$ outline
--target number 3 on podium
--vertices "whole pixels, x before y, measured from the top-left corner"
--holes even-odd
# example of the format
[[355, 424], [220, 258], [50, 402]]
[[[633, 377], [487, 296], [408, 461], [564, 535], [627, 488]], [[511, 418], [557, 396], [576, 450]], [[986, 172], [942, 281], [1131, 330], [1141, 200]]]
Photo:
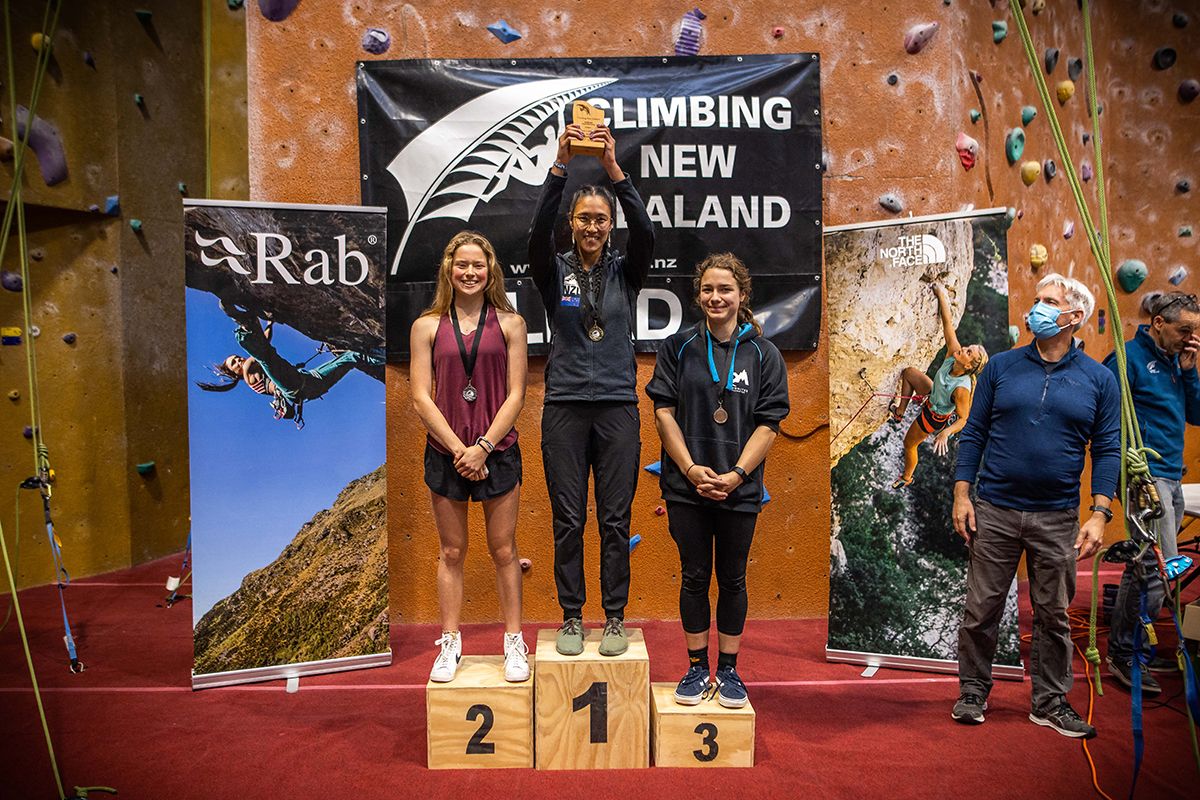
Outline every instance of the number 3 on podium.
[[698, 761], [705, 762], [713, 761], [717, 756], [719, 751], [719, 747], [716, 739], [718, 732], [716, 725], [706, 722], [696, 726], [694, 732], [703, 736], [701, 743], [705, 749], [698, 749], [693, 751], [693, 755]]
[[576, 712], [589, 707], [590, 743], [595, 744], [607, 743], [607, 682], [593, 682], [586, 691], [572, 700], [572, 712]]

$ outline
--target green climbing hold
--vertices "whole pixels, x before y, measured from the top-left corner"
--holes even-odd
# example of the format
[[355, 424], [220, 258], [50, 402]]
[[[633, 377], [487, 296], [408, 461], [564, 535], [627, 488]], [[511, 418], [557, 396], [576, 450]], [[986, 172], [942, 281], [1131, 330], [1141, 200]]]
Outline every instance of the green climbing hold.
[[1007, 37], [1008, 31], [1007, 21], [993, 21], [992, 23], [993, 39], [994, 43], [999, 44]]
[[134, 101], [137, 106], [141, 107], [145, 105], [145, 99], [143, 95], [139, 93], [135, 93], [133, 96]]
[[1178, 232], [1178, 236], [1186, 238], [1188, 237], [1192, 237], [1193, 233], [1191, 226], [1181, 226]]
[[1021, 108], [1021, 117], [1023, 125], [1027, 126], [1037, 115], [1037, 110], [1032, 106], [1027, 105]]
[[147, 9], [135, 9], [133, 12], [139, 21], [144, 25], [148, 25], [152, 23], [152, 11]]
[[1007, 159], [1010, 165], [1015, 164], [1021, 157], [1023, 153], [1025, 144], [1025, 135], [1023, 129], [1018, 127], [1009, 131], [1006, 137], [1005, 143], [1005, 147]]
[[147, 462], [139, 463], [136, 465], [136, 469], [139, 475], [147, 475], [155, 471], [156, 465], [155, 461], [149, 461]]
[[1136, 259], [1126, 259], [1119, 267], [1117, 271], [1118, 282], [1126, 292], [1133, 292], [1141, 285], [1148, 275], [1147, 265], [1143, 261]]
[[1008, 337], [1010, 346], [1016, 345], [1019, 339], [1020, 332], [1018, 327], [1014, 325], [1010, 325], [1008, 328]]
[[137, 218], [131, 218], [129, 222], [131, 229], [135, 232], [142, 232], [143, 224], [141, 220]]
[[177, 189], [181, 195], [187, 195], [187, 184], [181, 181], [177, 183]]
[[977, 123], [981, 117], [981, 112], [977, 109], [972, 108], [969, 113], [970, 118], [972, 123]]

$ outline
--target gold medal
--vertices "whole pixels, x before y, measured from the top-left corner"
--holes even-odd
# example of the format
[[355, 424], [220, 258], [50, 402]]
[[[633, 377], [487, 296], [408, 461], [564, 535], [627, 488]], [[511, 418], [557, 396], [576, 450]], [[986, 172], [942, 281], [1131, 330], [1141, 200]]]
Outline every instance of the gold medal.
[[598, 324], [594, 324], [588, 331], [589, 338], [594, 342], [598, 342], [602, 340], [605, 334], [603, 329]]

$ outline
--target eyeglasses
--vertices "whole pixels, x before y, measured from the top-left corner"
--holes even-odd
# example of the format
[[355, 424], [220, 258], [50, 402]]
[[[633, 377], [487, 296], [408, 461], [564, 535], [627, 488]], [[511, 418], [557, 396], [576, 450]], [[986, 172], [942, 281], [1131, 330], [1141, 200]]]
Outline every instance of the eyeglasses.
[[1168, 308], [1178, 303], [1183, 303], [1193, 308], [1197, 305], [1197, 296], [1194, 294], [1180, 294], [1160, 307], [1155, 311], [1154, 316], [1162, 315]]
[[586, 229], [594, 226], [599, 229], [605, 228], [610, 222], [610, 218], [604, 215], [593, 217], [586, 215], [575, 215], [573, 219], [579, 227]]

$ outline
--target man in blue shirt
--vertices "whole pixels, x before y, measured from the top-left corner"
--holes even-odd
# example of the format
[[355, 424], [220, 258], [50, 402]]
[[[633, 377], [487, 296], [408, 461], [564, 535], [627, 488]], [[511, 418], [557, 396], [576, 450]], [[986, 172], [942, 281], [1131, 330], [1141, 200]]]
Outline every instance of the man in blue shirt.
[[[1200, 424], [1200, 379], [1196, 367], [1200, 325], [1200, 308], [1194, 295], [1173, 292], [1148, 294], [1141, 305], [1152, 321], [1139, 327], [1134, 337], [1126, 343], [1126, 371], [1144, 445], [1156, 451], [1162, 458], [1148, 463], [1165, 513], [1152, 524], [1164, 559], [1178, 555], [1177, 534], [1184, 506], [1181, 484], [1185, 427]], [[1126, 565], [1114, 606], [1107, 655], [1111, 673], [1125, 688], [1132, 688], [1132, 664], [1135, 628], [1140, 622], [1140, 588], [1133, 563]], [[1158, 616], [1164, 601], [1164, 586], [1157, 576], [1157, 556], [1150, 550], [1144, 556], [1147, 597], [1146, 615], [1151, 622]], [[1151, 668], [1141, 670], [1142, 691], [1147, 694], [1160, 694], [1162, 689], [1150, 670], [1175, 671], [1175, 659], [1149, 661], [1149, 644], [1143, 636], [1142, 662]], [[1103, 362], [1116, 375], [1119, 369], [1113, 352]]]
[[[979, 377], [967, 425], [960, 436], [952, 513], [955, 530], [967, 543], [970, 554], [965, 611], [959, 639], [960, 694], [951, 718], [966, 724], [982, 724], [992, 683], [991, 671], [1002, 611], [1022, 553], [1026, 556], [1033, 616], [1031, 649], [1032, 721], [1074, 738], [1093, 738], [1096, 729], [1080, 718], [1066, 699], [1072, 684], [1072, 647], [1067, 609], [1075, 592], [1075, 560], [1090, 557], [1100, 548], [1112, 498], [1116, 493], [1120, 461], [1120, 407], [1118, 385], [1111, 372], [1081, 352], [1071, 339], [1095, 308], [1092, 293], [1077, 280], [1050, 273], [1037, 284], [1036, 302], [1025, 319], [1036, 340], [1032, 344], [994, 356]], [[1078, 512], [1081, 475], [1089, 442], [1092, 456], [1092, 513], [1081, 527]], [[977, 500], [973, 505], [969, 487], [976, 482]]]

